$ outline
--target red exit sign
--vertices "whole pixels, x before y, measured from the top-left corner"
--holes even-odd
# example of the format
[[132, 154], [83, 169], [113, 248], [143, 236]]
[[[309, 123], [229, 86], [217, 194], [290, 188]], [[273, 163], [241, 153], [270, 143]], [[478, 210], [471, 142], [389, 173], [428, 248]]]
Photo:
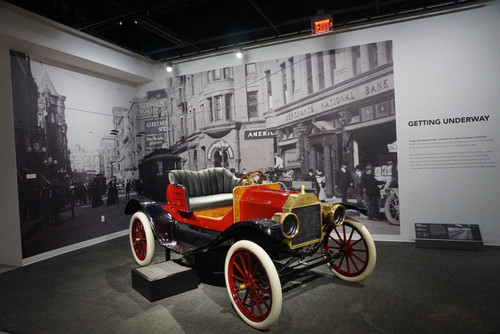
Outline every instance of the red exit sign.
[[333, 32], [333, 19], [330, 17], [324, 18], [326, 17], [321, 17], [323, 18], [318, 18], [311, 20], [311, 29], [312, 35], [323, 34], [331, 32]]

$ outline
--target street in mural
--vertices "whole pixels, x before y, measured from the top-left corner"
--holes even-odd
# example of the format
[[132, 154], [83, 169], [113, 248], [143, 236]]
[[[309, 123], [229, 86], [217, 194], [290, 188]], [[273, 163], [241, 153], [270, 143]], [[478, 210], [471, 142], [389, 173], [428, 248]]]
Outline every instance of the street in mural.
[[[23, 244], [23, 258], [129, 228], [127, 218], [122, 213], [128, 197], [145, 197], [164, 203], [169, 170], [176, 169], [200, 170], [209, 167], [225, 167], [238, 176], [256, 168], [265, 172], [266, 182], [275, 181], [295, 190], [302, 184], [322, 200], [328, 202], [346, 201], [369, 208], [365, 223], [373, 234], [382, 223], [384, 233], [399, 234], [399, 204], [397, 178], [397, 153], [394, 70], [391, 40], [211, 70], [168, 78], [165, 86], [137, 97], [135, 88], [31, 61], [26, 55], [11, 50], [11, 60], [21, 227]], [[388, 224], [394, 227], [387, 232]]]

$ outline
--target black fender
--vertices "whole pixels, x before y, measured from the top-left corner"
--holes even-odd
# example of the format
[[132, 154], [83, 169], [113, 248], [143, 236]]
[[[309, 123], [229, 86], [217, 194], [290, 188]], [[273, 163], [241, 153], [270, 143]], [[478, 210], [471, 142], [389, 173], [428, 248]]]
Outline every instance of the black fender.
[[258, 244], [266, 250], [275, 249], [280, 249], [285, 245], [283, 242], [284, 236], [283, 236], [280, 224], [269, 219], [261, 218], [259, 219], [254, 219], [246, 221], [242, 221], [234, 224], [229, 227], [214, 239], [214, 240], [198, 250], [199, 251], [203, 251], [217, 248], [226, 241], [231, 240], [235, 241], [242, 240], [249, 240]]
[[124, 213], [128, 215], [131, 215], [139, 211], [143, 211], [148, 218], [153, 232], [155, 236], [159, 241], [161, 243], [167, 242], [172, 240], [172, 234], [174, 221], [171, 215], [163, 209], [160, 205], [153, 201], [149, 202], [140, 202], [135, 199], [130, 199], [125, 208]]
[[348, 203], [341, 203], [345, 208], [347, 210], [353, 210], [357, 211], [366, 216], [368, 214], [367, 212], [367, 208], [365, 207], [360, 207], [356, 205]]

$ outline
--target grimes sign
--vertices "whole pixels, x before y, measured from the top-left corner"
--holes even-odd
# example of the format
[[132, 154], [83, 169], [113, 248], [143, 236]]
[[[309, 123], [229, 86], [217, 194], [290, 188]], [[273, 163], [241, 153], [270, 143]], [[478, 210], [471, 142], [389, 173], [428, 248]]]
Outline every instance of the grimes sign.
[[145, 121], [145, 127], [144, 125], [146, 137], [146, 146], [147, 150], [153, 150], [162, 147], [163, 143], [165, 142], [165, 138], [167, 138], [168, 132], [168, 124], [167, 120], [152, 119], [154, 120], [149, 120]]

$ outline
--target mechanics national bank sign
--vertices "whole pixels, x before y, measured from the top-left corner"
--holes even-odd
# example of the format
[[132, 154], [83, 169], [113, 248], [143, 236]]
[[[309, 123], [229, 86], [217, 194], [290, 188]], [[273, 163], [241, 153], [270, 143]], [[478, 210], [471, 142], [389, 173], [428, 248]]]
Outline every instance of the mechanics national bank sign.
[[394, 89], [393, 73], [383, 77], [360, 84], [355, 87], [330, 94], [325, 97], [321, 97], [312, 102], [298, 106], [285, 106], [283, 111], [278, 111], [275, 117], [268, 118], [268, 128], [279, 127], [285, 124], [300, 120], [308, 117], [312, 115], [316, 115], [362, 100]]

